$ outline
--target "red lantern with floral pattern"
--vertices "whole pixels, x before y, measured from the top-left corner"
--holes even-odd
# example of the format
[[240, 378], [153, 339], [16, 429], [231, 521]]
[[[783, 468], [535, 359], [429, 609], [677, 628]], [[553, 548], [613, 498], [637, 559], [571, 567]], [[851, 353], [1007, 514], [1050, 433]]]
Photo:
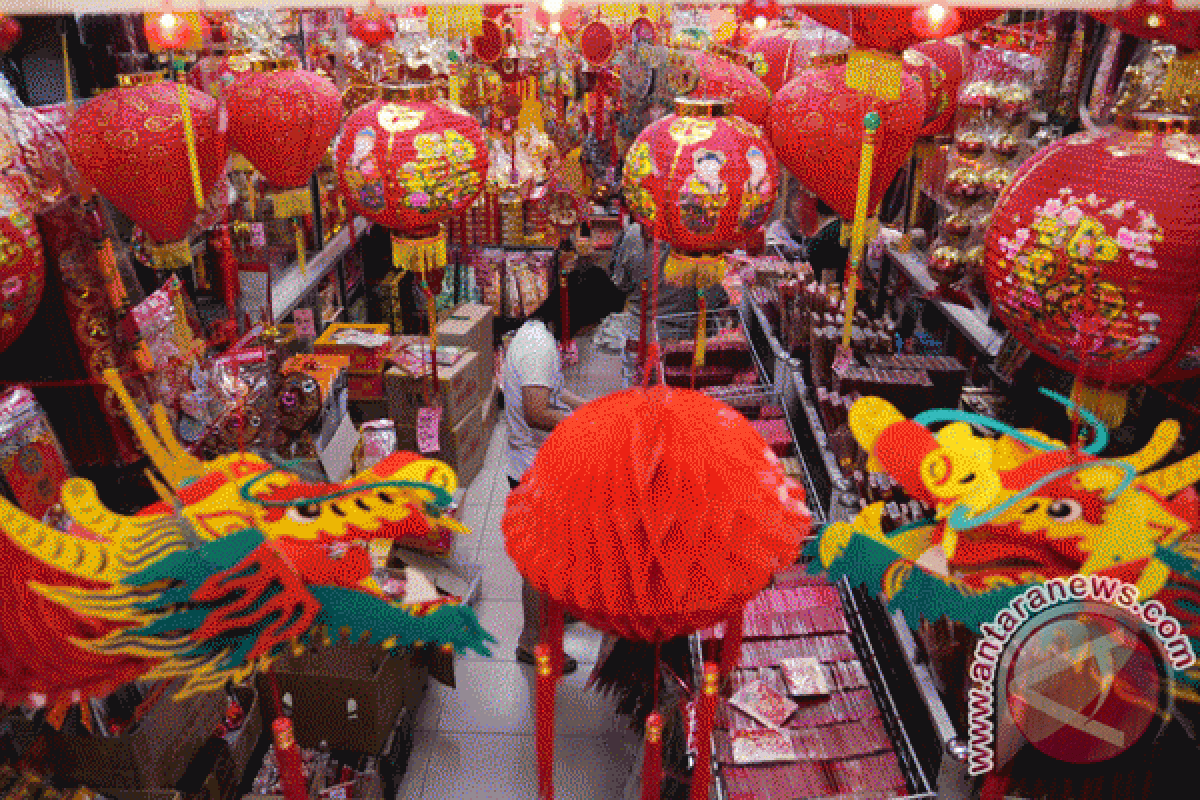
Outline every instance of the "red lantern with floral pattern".
[[346, 120], [335, 154], [340, 188], [349, 210], [394, 231], [394, 256], [400, 268], [442, 268], [445, 264], [445, 237], [440, 224], [453, 214], [469, 207], [482, 189], [488, 170], [488, 152], [479, 123], [467, 112], [438, 97], [436, 88], [426, 84], [383, 84], [380, 98], [360, 108]]
[[28, 211], [21, 207], [16, 197], [5, 188], [0, 188], [0, 351], [4, 350], [18, 338], [35, 313], [41, 298], [44, 284], [44, 254], [36, 224]]
[[313, 72], [298, 69], [295, 59], [259, 60], [231, 86], [228, 96], [230, 145], [245, 156], [273, 187], [283, 189], [305, 188], [337, 132], [341, 121], [341, 96], [334, 84]]
[[[202, 197], [207, 197], [222, 174], [226, 157], [225, 136], [218, 128], [217, 102], [210, 96], [186, 86], [189, 126], [185, 123], [178, 84], [163, 82], [160, 72], [120, 76], [121, 86], [87, 102], [71, 118], [67, 132], [67, 148], [72, 164], [87, 181], [136, 223], [158, 244], [176, 243], [187, 235], [200, 209], [196, 201], [196, 178]], [[189, 139], [194, 144], [195, 162], [190, 157]], [[170, 264], [179, 263], [172, 255]]]
[[[851, 37], [856, 46], [899, 53], [914, 44], [930, 37], [931, 33], [920, 25], [914, 25], [914, 14], [920, 10], [920, 6], [823, 6], [803, 6], [803, 13], [819, 23], [840, 31]], [[943, 26], [938, 32], [943, 36], [971, 30], [995, 19], [1000, 14], [995, 9], [953, 9], [957, 15], [957, 25]]]
[[903, 75], [900, 100], [890, 102], [871, 97], [846, 86], [847, 65], [843, 63], [832, 66], [806, 69], [797, 75], [775, 98], [771, 105], [767, 127], [777, 155], [798, 180], [845, 219], [853, 219], [861, 155], [864, 116], [873, 110], [879, 113], [883, 123], [875, 135], [875, 152], [867, 214], [874, 213], [897, 171], [905, 164], [923, 121], [924, 103], [920, 87], [912, 75]]
[[1135, 115], [1110, 130], [1073, 135], [1041, 150], [1023, 164], [995, 207], [986, 242], [986, 280], [998, 314], [1028, 348], [1093, 386], [1119, 388], [1145, 382], [1154, 383], [1180, 380], [1200, 373], [1200, 211], [1200, 121], [1178, 116]]
[[1168, 43], [1191, 50], [1200, 49], [1200, 10], [1175, 10], [1169, 0], [1136, 0], [1127, 9], [1117, 12], [1092, 12], [1093, 16], [1103, 23], [1140, 38]]
[[719, 281], [724, 261], [713, 256], [740, 244], [763, 225], [774, 206], [779, 175], [777, 162], [761, 128], [729, 113], [729, 101], [681, 98], [676, 101], [676, 112], [645, 128], [628, 150], [623, 180], [625, 198], [634, 216], [673, 246], [665, 271], [668, 278], [687, 284]]

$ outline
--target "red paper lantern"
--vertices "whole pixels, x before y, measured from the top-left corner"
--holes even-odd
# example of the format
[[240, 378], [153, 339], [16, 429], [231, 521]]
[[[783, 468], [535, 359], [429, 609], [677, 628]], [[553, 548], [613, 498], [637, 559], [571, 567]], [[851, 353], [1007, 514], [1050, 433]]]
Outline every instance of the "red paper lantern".
[[[738, 8], [738, 17], [742, 22], [755, 24], [765, 28], [765, 23], [779, 18], [779, 4], [774, 0], [745, 0]], [[763, 23], [758, 23], [759, 19], [763, 19]]]
[[144, 31], [148, 41], [151, 45], [161, 49], [183, 49], [193, 37], [193, 30], [187, 19], [182, 15], [167, 11], [162, 13], [146, 13], [144, 20]]
[[[67, 131], [67, 146], [71, 161], [83, 177], [158, 243], [169, 243], [185, 238], [199, 211], [195, 199], [178, 86], [164, 81], [160, 72], [120, 76], [121, 86], [87, 102], [71, 119]], [[187, 93], [202, 193], [207, 198], [222, 173], [226, 156], [225, 136], [218, 131], [217, 104], [213, 98], [189, 87]]]
[[689, 92], [693, 96], [707, 98], [729, 98], [733, 103], [733, 113], [757, 125], [765, 124], [772, 93], [762, 81], [749, 70], [718, 56], [703, 52], [696, 52], [692, 57], [696, 80], [695, 87]]
[[11, 50], [19, 40], [22, 34], [22, 30], [20, 24], [15, 18], [10, 15], [0, 15], [0, 53], [5, 53]]
[[[899, 53], [910, 46], [933, 35], [925, 29], [914, 30], [914, 13], [923, 8], [918, 6], [823, 6], [803, 6], [803, 13], [819, 23], [847, 34], [859, 47], [870, 48]], [[987, 9], [956, 9], [957, 25], [944, 25], [941, 37], [974, 29], [996, 18], [1000, 12]]]
[[579, 49], [585, 60], [593, 67], [604, 66], [611, 61], [616, 52], [616, 38], [610, 26], [602, 20], [593, 20], [585, 25], [579, 33]]
[[36, 312], [43, 291], [45, 270], [43, 249], [36, 225], [32, 217], [6, 189], [0, 200], [0, 245], [0, 351], [4, 350], [18, 338]]
[[1140, 115], [1097, 133], [1081, 133], [1056, 142], [1027, 160], [998, 200], [986, 240], [986, 280], [997, 314], [1029, 349], [1093, 385], [1117, 388], [1145, 382], [1168, 382], [1200, 374], [1200, 326], [1196, 321], [1200, 290], [1200, 136], [1200, 124], [1187, 118]]
[[748, 47], [748, 51], [756, 56], [755, 73], [773, 93], [777, 93], [801, 70], [809, 66], [814, 55], [844, 51], [850, 42], [841, 34], [830, 30], [813, 27], [804, 28], [792, 25], [781, 28], [769, 31], [755, 38]]
[[775, 98], [771, 105], [767, 127], [778, 158], [802, 183], [845, 219], [852, 219], [854, 215], [865, 115], [873, 110], [880, 114], [882, 125], [875, 135], [875, 152], [868, 215], [876, 210], [895, 174], [906, 162], [923, 120], [924, 102], [919, 85], [910, 75], [903, 75], [901, 98], [894, 102], [882, 101], [846, 87], [846, 64], [822, 68], [809, 68], [797, 75]]
[[946, 95], [945, 74], [933, 59], [914, 49], [908, 49], [902, 54], [904, 71], [915, 79], [920, 86], [925, 102], [925, 111], [922, 128], [919, 133], [923, 134], [926, 127], [935, 123], [950, 104], [950, 100]]
[[971, 64], [971, 51], [963, 40], [943, 40], [920, 42], [910, 49], [916, 51], [932, 59], [942, 70], [944, 78], [940, 99], [938, 105], [941, 109], [937, 116], [922, 127], [920, 134], [926, 136], [948, 133], [952, 130], [957, 111], [957, 98], [964, 75], [970, 74]]
[[520, 486], [509, 495], [502, 523], [507, 551], [530, 584], [594, 627], [637, 641], [662, 642], [727, 619], [767, 584], [772, 574], [795, 560], [800, 539], [807, 534], [811, 521], [801, 488], [786, 476], [770, 448], [744, 417], [721, 402], [697, 392], [659, 387], [623, 391], [589, 403], [562, 422], [545, 442]]
[[1093, 16], [1105, 24], [1115, 27], [1124, 32], [1143, 39], [1161, 41], [1191, 50], [1200, 49], [1200, 11], [1191, 10], [1181, 11], [1175, 10], [1169, 0], [1136, 0], [1128, 9], [1118, 12], [1093, 12]]
[[234, 83], [228, 94], [229, 126], [229, 144], [240, 152], [277, 188], [294, 188], [306, 186], [310, 177], [319, 165], [341, 123], [341, 96], [333, 83], [311, 71], [297, 69], [294, 59], [255, 61], [251, 70]]
[[352, 10], [347, 12], [348, 22], [347, 30], [349, 34], [369, 47], [378, 47], [392, 39], [396, 33], [396, 26], [390, 15], [383, 13], [372, 0], [365, 13], [355, 14]]
[[467, 112], [437, 97], [437, 90], [429, 84], [383, 84], [381, 97], [357, 110], [347, 119], [335, 152], [340, 189], [350, 210], [396, 232], [403, 247], [395, 253], [397, 260], [414, 259], [437, 268], [445, 265], [445, 239], [440, 224], [453, 214], [468, 208], [481, 191], [488, 171], [488, 152], [479, 123]]
[[625, 198], [634, 216], [671, 244], [672, 252], [665, 271], [668, 277], [690, 282], [700, 269], [709, 270], [707, 277], [720, 279], [721, 260], [707, 257], [738, 245], [764, 224], [774, 205], [779, 176], [778, 165], [762, 129], [736, 116], [727, 116], [730, 105], [727, 101], [681, 98], [676, 101], [676, 113], [660, 119], [643, 130], [628, 151], [623, 179]]

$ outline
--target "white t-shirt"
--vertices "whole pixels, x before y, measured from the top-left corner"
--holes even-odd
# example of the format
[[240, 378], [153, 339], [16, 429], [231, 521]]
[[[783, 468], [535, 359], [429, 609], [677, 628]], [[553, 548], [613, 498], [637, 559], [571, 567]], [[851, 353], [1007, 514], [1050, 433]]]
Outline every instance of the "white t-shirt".
[[526, 421], [523, 405], [522, 388], [528, 386], [548, 387], [551, 391], [550, 406], [557, 409], [566, 409], [560, 398], [564, 383], [561, 360], [556, 340], [541, 320], [528, 320], [518, 330], [508, 347], [501, 375], [508, 435], [508, 475], [518, 481], [531, 466], [539, 448], [549, 435], [548, 431], [531, 428]]

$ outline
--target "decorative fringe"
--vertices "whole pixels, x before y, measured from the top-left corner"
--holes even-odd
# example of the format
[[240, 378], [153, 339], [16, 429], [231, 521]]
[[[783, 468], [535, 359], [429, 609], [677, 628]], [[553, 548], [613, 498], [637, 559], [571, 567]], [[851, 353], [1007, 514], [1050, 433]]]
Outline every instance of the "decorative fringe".
[[725, 680], [740, 662], [744, 625], [744, 613], [740, 611], [726, 621], [724, 636], [721, 649], [720, 672], [721, 681]]
[[662, 781], [662, 752], [663, 718], [656, 710], [647, 717], [646, 726], [642, 775], [642, 800], [660, 800]]
[[446, 236], [444, 230], [440, 228], [435, 235], [423, 238], [406, 238], [394, 232], [391, 237], [393, 267], [402, 272], [411, 270], [424, 275], [431, 271], [445, 268], [447, 264], [447, 253]]
[[558, 671], [549, 646], [545, 644], [538, 644], [535, 648], [535, 657], [537, 673], [537, 683], [536, 694], [538, 779], [540, 800], [553, 800], [554, 743], [555, 694]]
[[[648, 715], [656, 710], [653, 687], [661, 678], [655, 667], [656, 662], [654, 645], [617, 638], [592, 671], [588, 686], [600, 693], [613, 698], [616, 702], [616, 713], [630, 718], [630, 728], [642, 736]], [[659, 650], [663, 672], [668, 675], [686, 675], [691, 673], [691, 651], [686, 637], [680, 637], [662, 644]], [[666, 682], [669, 687], [674, 681], [670, 677]], [[663, 704], [661, 708], [670, 709], [670, 704]]]
[[686, 255], [673, 251], [669, 255], [663, 268], [665, 279], [673, 284], [689, 288], [704, 289], [722, 282], [725, 270], [725, 260], [722, 254]]
[[181, 117], [185, 138], [186, 147], [194, 194], [194, 200], [198, 209], [202, 209], [206, 206], [196, 147], [196, 137], [190, 109], [189, 94], [189, 86], [182, 82], [177, 84], [181, 113]]
[[706, 299], [702, 290], [698, 290], [697, 307], [698, 307], [697, 328], [695, 343], [694, 365], [701, 368], [705, 365], [707, 327], [706, 317], [707, 305]]
[[702, 690], [697, 700], [696, 717], [696, 759], [693, 771], [689, 800], [708, 800], [711, 786], [712, 732], [715, 714], [719, 677], [719, 670], [716, 664], [706, 663]]
[[437, 311], [436, 298], [429, 286], [424, 273], [422, 273], [422, 288], [426, 296], [430, 346], [430, 371], [432, 387], [432, 393], [435, 397], [439, 388], [437, 347]]
[[285, 800], [307, 800], [308, 794], [306, 782], [302, 769], [300, 753], [296, 743], [291, 719], [279, 715], [272, 723], [273, 739]]
[[1080, 406], [1092, 412], [1110, 429], [1119, 427], [1126, 415], [1128, 399], [1127, 393], [1123, 391], [1115, 391], [1092, 386], [1085, 383], [1080, 379], [1076, 379], [1072, 389], [1071, 400]]

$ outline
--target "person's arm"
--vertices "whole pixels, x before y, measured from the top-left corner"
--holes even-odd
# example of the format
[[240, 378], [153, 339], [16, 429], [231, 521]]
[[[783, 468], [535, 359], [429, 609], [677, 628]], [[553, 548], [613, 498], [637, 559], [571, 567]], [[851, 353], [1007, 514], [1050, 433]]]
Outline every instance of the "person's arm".
[[577, 409], [588, 401], [583, 398], [566, 389], [562, 389], [559, 396], [562, 401], [573, 410]]
[[549, 387], [533, 385], [522, 386], [522, 404], [526, 423], [532, 428], [550, 432], [563, 420], [568, 416], [568, 412], [557, 410], [551, 407], [550, 403], [551, 391]]

